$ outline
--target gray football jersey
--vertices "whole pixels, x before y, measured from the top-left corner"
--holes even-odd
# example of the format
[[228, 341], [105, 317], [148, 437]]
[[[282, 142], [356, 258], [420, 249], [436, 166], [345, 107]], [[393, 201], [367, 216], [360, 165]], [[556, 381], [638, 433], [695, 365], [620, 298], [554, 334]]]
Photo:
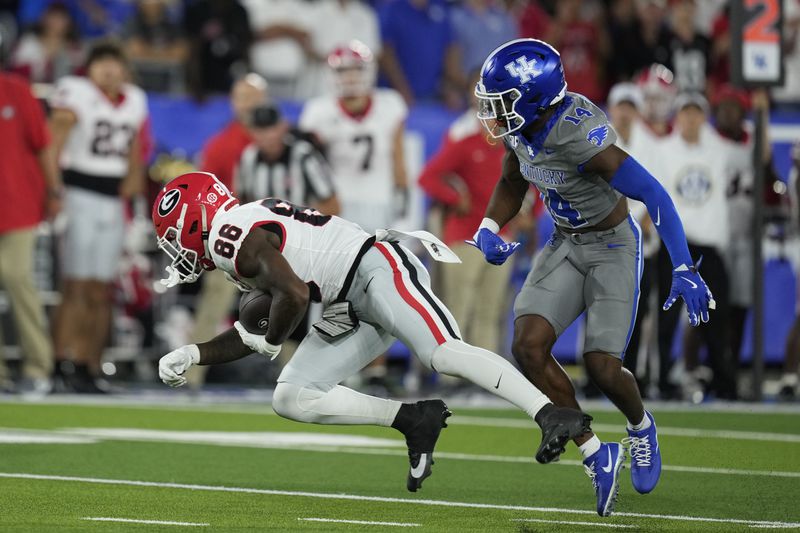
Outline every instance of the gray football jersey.
[[538, 138], [529, 143], [519, 134], [507, 137], [507, 146], [513, 149], [519, 160], [520, 170], [525, 179], [537, 187], [548, 210], [557, 225], [567, 228], [577, 228], [596, 225], [610, 213], [622, 196], [598, 175], [582, 172], [584, 164], [598, 153], [615, 143], [617, 137], [604, 112], [585, 97], [576, 93], [568, 92], [560, 106]]

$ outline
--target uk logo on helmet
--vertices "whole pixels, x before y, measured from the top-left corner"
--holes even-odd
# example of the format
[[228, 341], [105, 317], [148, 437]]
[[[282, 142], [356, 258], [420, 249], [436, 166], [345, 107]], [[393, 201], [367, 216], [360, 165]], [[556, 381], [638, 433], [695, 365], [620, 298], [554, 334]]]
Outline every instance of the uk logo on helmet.
[[537, 69], [537, 60], [534, 58], [529, 61], [525, 55], [522, 55], [515, 60], [506, 64], [505, 68], [512, 77], [519, 79], [521, 83], [525, 83], [538, 76], [542, 73], [541, 69]]

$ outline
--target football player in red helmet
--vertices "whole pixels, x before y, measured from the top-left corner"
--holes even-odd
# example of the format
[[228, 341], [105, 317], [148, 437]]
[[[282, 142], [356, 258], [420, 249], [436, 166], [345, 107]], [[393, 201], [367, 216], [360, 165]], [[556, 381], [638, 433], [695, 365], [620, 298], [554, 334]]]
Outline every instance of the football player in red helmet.
[[159, 377], [170, 386], [186, 385], [185, 372], [194, 365], [218, 364], [236, 360], [256, 352], [274, 359], [304, 315], [310, 300], [323, 303], [323, 319], [314, 325], [279, 376], [271, 404], [276, 413], [288, 419], [317, 424], [368, 424], [395, 428], [406, 436], [410, 463], [406, 488], [415, 492], [431, 473], [432, 452], [450, 411], [442, 400], [403, 403], [362, 394], [339, 385], [386, 350], [396, 337], [402, 340], [427, 367], [449, 375], [467, 379], [524, 410], [541, 427], [543, 436], [536, 458], [543, 463], [555, 460], [563, 451], [567, 441], [588, 431], [590, 417], [575, 409], [557, 408], [510, 363], [498, 355], [463, 342], [451, 314], [430, 289], [430, 275], [419, 260], [396, 241], [403, 236], [420, 239], [435, 258], [458, 263], [458, 258], [440, 240], [425, 232], [403, 233], [392, 229], [370, 234], [354, 223], [273, 197], [241, 205], [212, 174], [196, 172], [177, 177], [158, 195], [152, 214], [160, 247], [172, 258], [165, 285], [196, 281], [202, 271], [217, 267], [243, 290], [261, 289], [272, 297], [267, 334], [251, 333], [239, 323], [207, 342], [182, 346], [159, 360]]
[[213, 174], [204, 172], [192, 172], [180, 176], [164, 187], [157, 197], [152, 210], [152, 217], [158, 240], [158, 246], [173, 260], [167, 268], [168, 277], [164, 282], [169, 288], [180, 283], [191, 283], [198, 279], [203, 270], [212, 270], [216, 268], [208, 250], [208, 238], [212, 220], [220, 209], [227, 210], [239, 203], [230, 192]]
[[664, 65], [656, 63], [640, 72], [637, 78], [636, 83], [640, 89], [643, 99], [642, 117], [653, 133], [659, 137], [669, 134], [671, 130], [671, 120], [673, 113], [674, 100], [678, 92], [678, 88], [674, 80], [673, 72]]

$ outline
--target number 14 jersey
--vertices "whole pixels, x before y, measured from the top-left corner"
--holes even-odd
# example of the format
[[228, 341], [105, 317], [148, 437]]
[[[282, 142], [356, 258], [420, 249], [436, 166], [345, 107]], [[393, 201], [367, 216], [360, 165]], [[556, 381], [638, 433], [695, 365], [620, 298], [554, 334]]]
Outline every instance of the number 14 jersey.
[[519, 159], [520, 171], [525, 179], [537, 187], [546, 207], [557, 225], [568, 229], [595, 226], [611, 213], [622, 195], [614, 189], [599, 175], [584, 172], [584, 166], [591, 158], [615, 143], [617, 136], [602, 110], [585, 97], [576, 93], [568, 92], [547, 124], [531, 142], [518, 133], [505, 139], [507, 147], [513, 150]]
[[254, 281], [240, 276], [237, 270], [237, 258], [242, 243], [251, 230], [260, 227], [275, 233], [281, 241], [280, 250], [296, 275], [312, 288], [312, 297], [317, 289], [321, 300], [326, 305], [336, 300], [345, 282], [347, 275], [361, 248], [370, 236], [357, 225], [339, 217], [323, 215], [314, 209], [295, 205], [280, 199], [270, 198], [237, 206], [223, 212], [218, 212], [213, 221], [208, 242], [210, 255], [215, 265], [227, 274], [245, 291], [255, 288]]

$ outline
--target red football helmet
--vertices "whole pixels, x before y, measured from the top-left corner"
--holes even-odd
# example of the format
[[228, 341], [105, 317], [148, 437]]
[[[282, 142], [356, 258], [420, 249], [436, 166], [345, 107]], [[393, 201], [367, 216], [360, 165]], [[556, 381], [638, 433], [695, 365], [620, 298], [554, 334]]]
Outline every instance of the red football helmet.
[[648, 122], [655, 121], [667, 121], [672, 114], [674, 100], [678, 92], [678, 88], [675, 82], [673, 72], [664, 65], [656, 63], [641, 71], [638, 76], [636, 82], [642, 93], [644, 104], [643, 114]]
[[354, 39], [347, 45], [337, 47], [328, 57], [328, 63], [334, 74], [337, 93], [340, 97], [350, 97], [363, 96], [369, 94], [375, 85], [376, 71], [373, 54], [363, 42]]
[[191, 172], [179, 176], [168, 183], [159, 193], [153, 206], [152, 217], [156, 232], [159, 246], [173, 261], [167, 268], [168, 278], [161, 281], [169, 287], [182, 283], [191, 283], [198, 279], [203, 270], [213, 270], [215, 266], [208, 252], [207, 241], [212, 222], [219, 209], [228, 209], [238, 204], [238, 200], [232, 194], [213, 174], [205, 172]]

